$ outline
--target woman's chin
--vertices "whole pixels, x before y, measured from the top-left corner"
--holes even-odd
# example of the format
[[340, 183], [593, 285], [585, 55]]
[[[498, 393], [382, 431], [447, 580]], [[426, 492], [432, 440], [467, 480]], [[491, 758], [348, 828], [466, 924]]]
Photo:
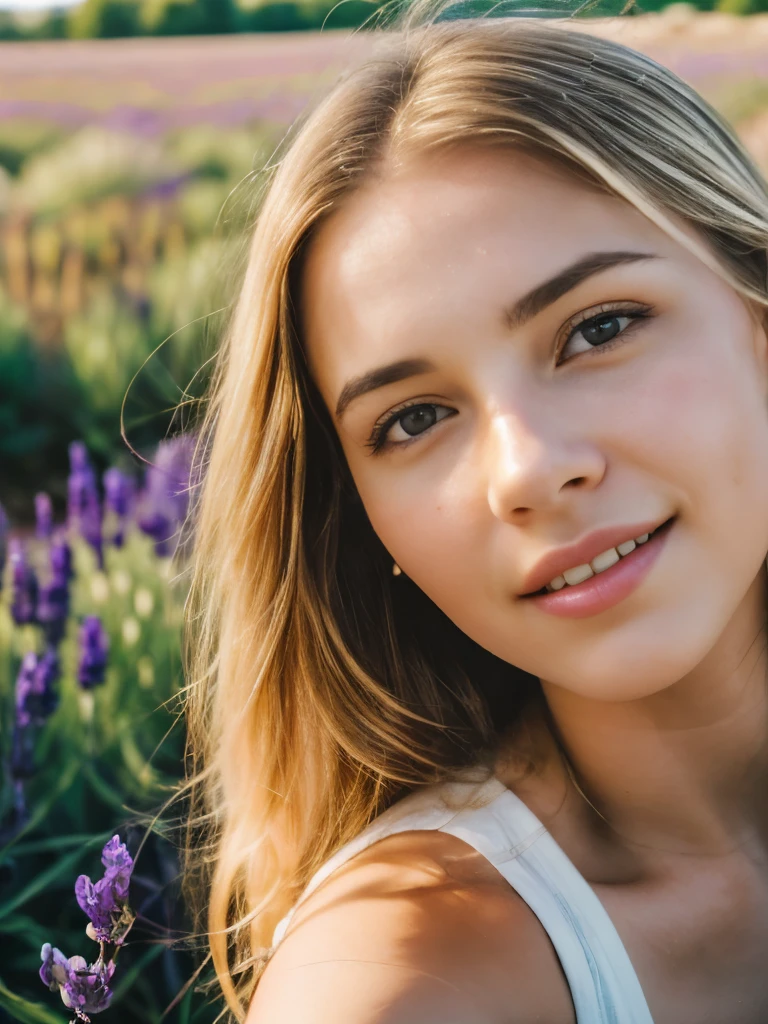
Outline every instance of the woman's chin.
[[591, 658], [588, 652], [582, 652], [575, 660], [579, 666], [559, 666], [557, 671], [540, 675], [544, 688], [555, 686], [590, 700], [613, 702], [635, 701], [651, 697], [668, 689], [693, 673], [706, 656], [712, 645], [706, 637], [698, 636], [686, 644], [680, 633], [670, 629], [665, 636], [649, 634], [645, 643], [638, 643], [619, 651], [595, 651]]

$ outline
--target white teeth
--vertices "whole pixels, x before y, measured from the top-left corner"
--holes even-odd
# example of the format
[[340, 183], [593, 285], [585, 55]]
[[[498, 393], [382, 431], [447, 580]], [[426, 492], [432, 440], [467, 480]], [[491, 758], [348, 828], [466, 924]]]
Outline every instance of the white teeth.
[[570, 585], [576, 585], [592, 577], [594, 573], [590, 565], [587, 563], [567, 570], [562, 574], [566, 582]]
[[634, 539], [622, 543], [596, 556], [591, 562], [566, 570], [551, 581], [546, 588], [549, 592], [561, 590], [565, 585], [576, 585], [609, 568], [625, 556], [631, 553], [637, 545], [642, 545], [648, 541], [650, 534], [646, 533]]
[[595, 557], [590, 563], [593, 570], [596, 574], [605, 570], [618, 562], [620, 558], [620, 556], [616, 548], [611, 548]]

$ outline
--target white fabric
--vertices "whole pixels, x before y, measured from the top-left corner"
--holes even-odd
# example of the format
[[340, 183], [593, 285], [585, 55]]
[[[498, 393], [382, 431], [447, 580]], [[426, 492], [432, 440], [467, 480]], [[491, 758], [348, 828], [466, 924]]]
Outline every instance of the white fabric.
[[531, 810], [496, 777], [482, 783], [454, 782], [428, 787], [406, 796], [377, 817], [363, 832], [339, 849], [315, 874], [294, 907], [274, 930], [273, 947], [282, 940], [294, 911], [336, 868], [386, 835], [412, 830], [437, 829], [462, 839], [491, 862], [535, 913], [555, 948], [570, 987], [578, 1024], [654, 1024], [640, 985], [618, 932], [596, 894]]

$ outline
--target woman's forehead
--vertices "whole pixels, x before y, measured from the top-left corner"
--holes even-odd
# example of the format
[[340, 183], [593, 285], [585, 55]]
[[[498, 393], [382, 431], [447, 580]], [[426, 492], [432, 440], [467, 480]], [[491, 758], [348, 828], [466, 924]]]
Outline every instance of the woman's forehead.
[[[588, 202], [601, 202], [607, 209], [628, 205], [594, 189], [557, 167], [524, 153], [489, 147], [431, 155], [409, 165], [406, 169], [374, 179], [346, 199], [320, 229], [311, 249], [310, 262], [323, 262], [345, 288], [376, 271], [394, 257], [415, 262], [426, 253], [433, 255], [447, 243], [461, 250], [462, 240], [505, 232], [509, 244], [525, 245], [527, 233], [537, 233], [558, 226], [561, 233], [568, 227], [561, 219], [569, 210], [576, 212]], [[516, 231], [507, 231], [511, 221]]]
[[574, 176], [522, 154], [497, 152], [452, 154], [409, 169], [408, 174], [373, 182], [348, 198], [319, 230], [310, 247], [305, 267], [306, 299], [311, 304], [337, 305], [339, 301], [375, 297], [385, 288], [404, 284], [415, 275], [420, 284], [458, 273], [461, 264], [482, 249], [516, 263], [515, 271], [546, 272], [559, 261], [559, 248], [569, 252], [596, 246], [600, 240], [615, 246], [631, 241], [663, 244], [667, 235], [625, 200], [590, 188]]
[[511, 301], [575, 259], [592, 251], [641, 249], [654, 252], [686, 255], [683, 248], [625, 200], [589, 187], [573, 175], [529, 155], [500, 150], [456, 152], [411, 166], [406, 173], [375, 181], [348, 198], [343, 206], [322, 226], [308, 251], [302, 286], [305, 343], [312, 371], [343, 347], [378, 344], [394, 334], [416, 335], [434, 326], [438, 317], [470, 316], [470, 304], [496, 300]]

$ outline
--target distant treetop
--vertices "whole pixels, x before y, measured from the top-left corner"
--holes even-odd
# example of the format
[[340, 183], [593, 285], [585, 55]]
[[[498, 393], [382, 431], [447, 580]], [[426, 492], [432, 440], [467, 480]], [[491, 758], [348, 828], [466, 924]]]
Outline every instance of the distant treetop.
[[[119, 38], [138, 36], [183, 36], [228, 34], [232, 33], [357, 28], [368, 22], [375, 23], [375, 13], [385, 0], [84, 0], [76, 6], [69, 9], [55, 8], [42, 13], [0, 12], [0, 40]], [[672, 0], [635, 0], [628, 10], [626, 0], [598, 0], [588, 13], [599, 16], [653, 12], [669, 6]], [[697, 0], [686, 5], [705, 11], [716, 9], [745, 15], [768, 10], [768, 0]], [[545, 4], [550, 3], [564, 11], [570, 0], [541, 0]], [[508, 0], [508, 11], [513, 11], [518, 0]], [[492, 3], [481, 0], [479, 6], [491, 9]], [[521, 6], [526, 6], [528, 0], [519, 0]], [[504, 0], [496, 8], [506, 7]]]

